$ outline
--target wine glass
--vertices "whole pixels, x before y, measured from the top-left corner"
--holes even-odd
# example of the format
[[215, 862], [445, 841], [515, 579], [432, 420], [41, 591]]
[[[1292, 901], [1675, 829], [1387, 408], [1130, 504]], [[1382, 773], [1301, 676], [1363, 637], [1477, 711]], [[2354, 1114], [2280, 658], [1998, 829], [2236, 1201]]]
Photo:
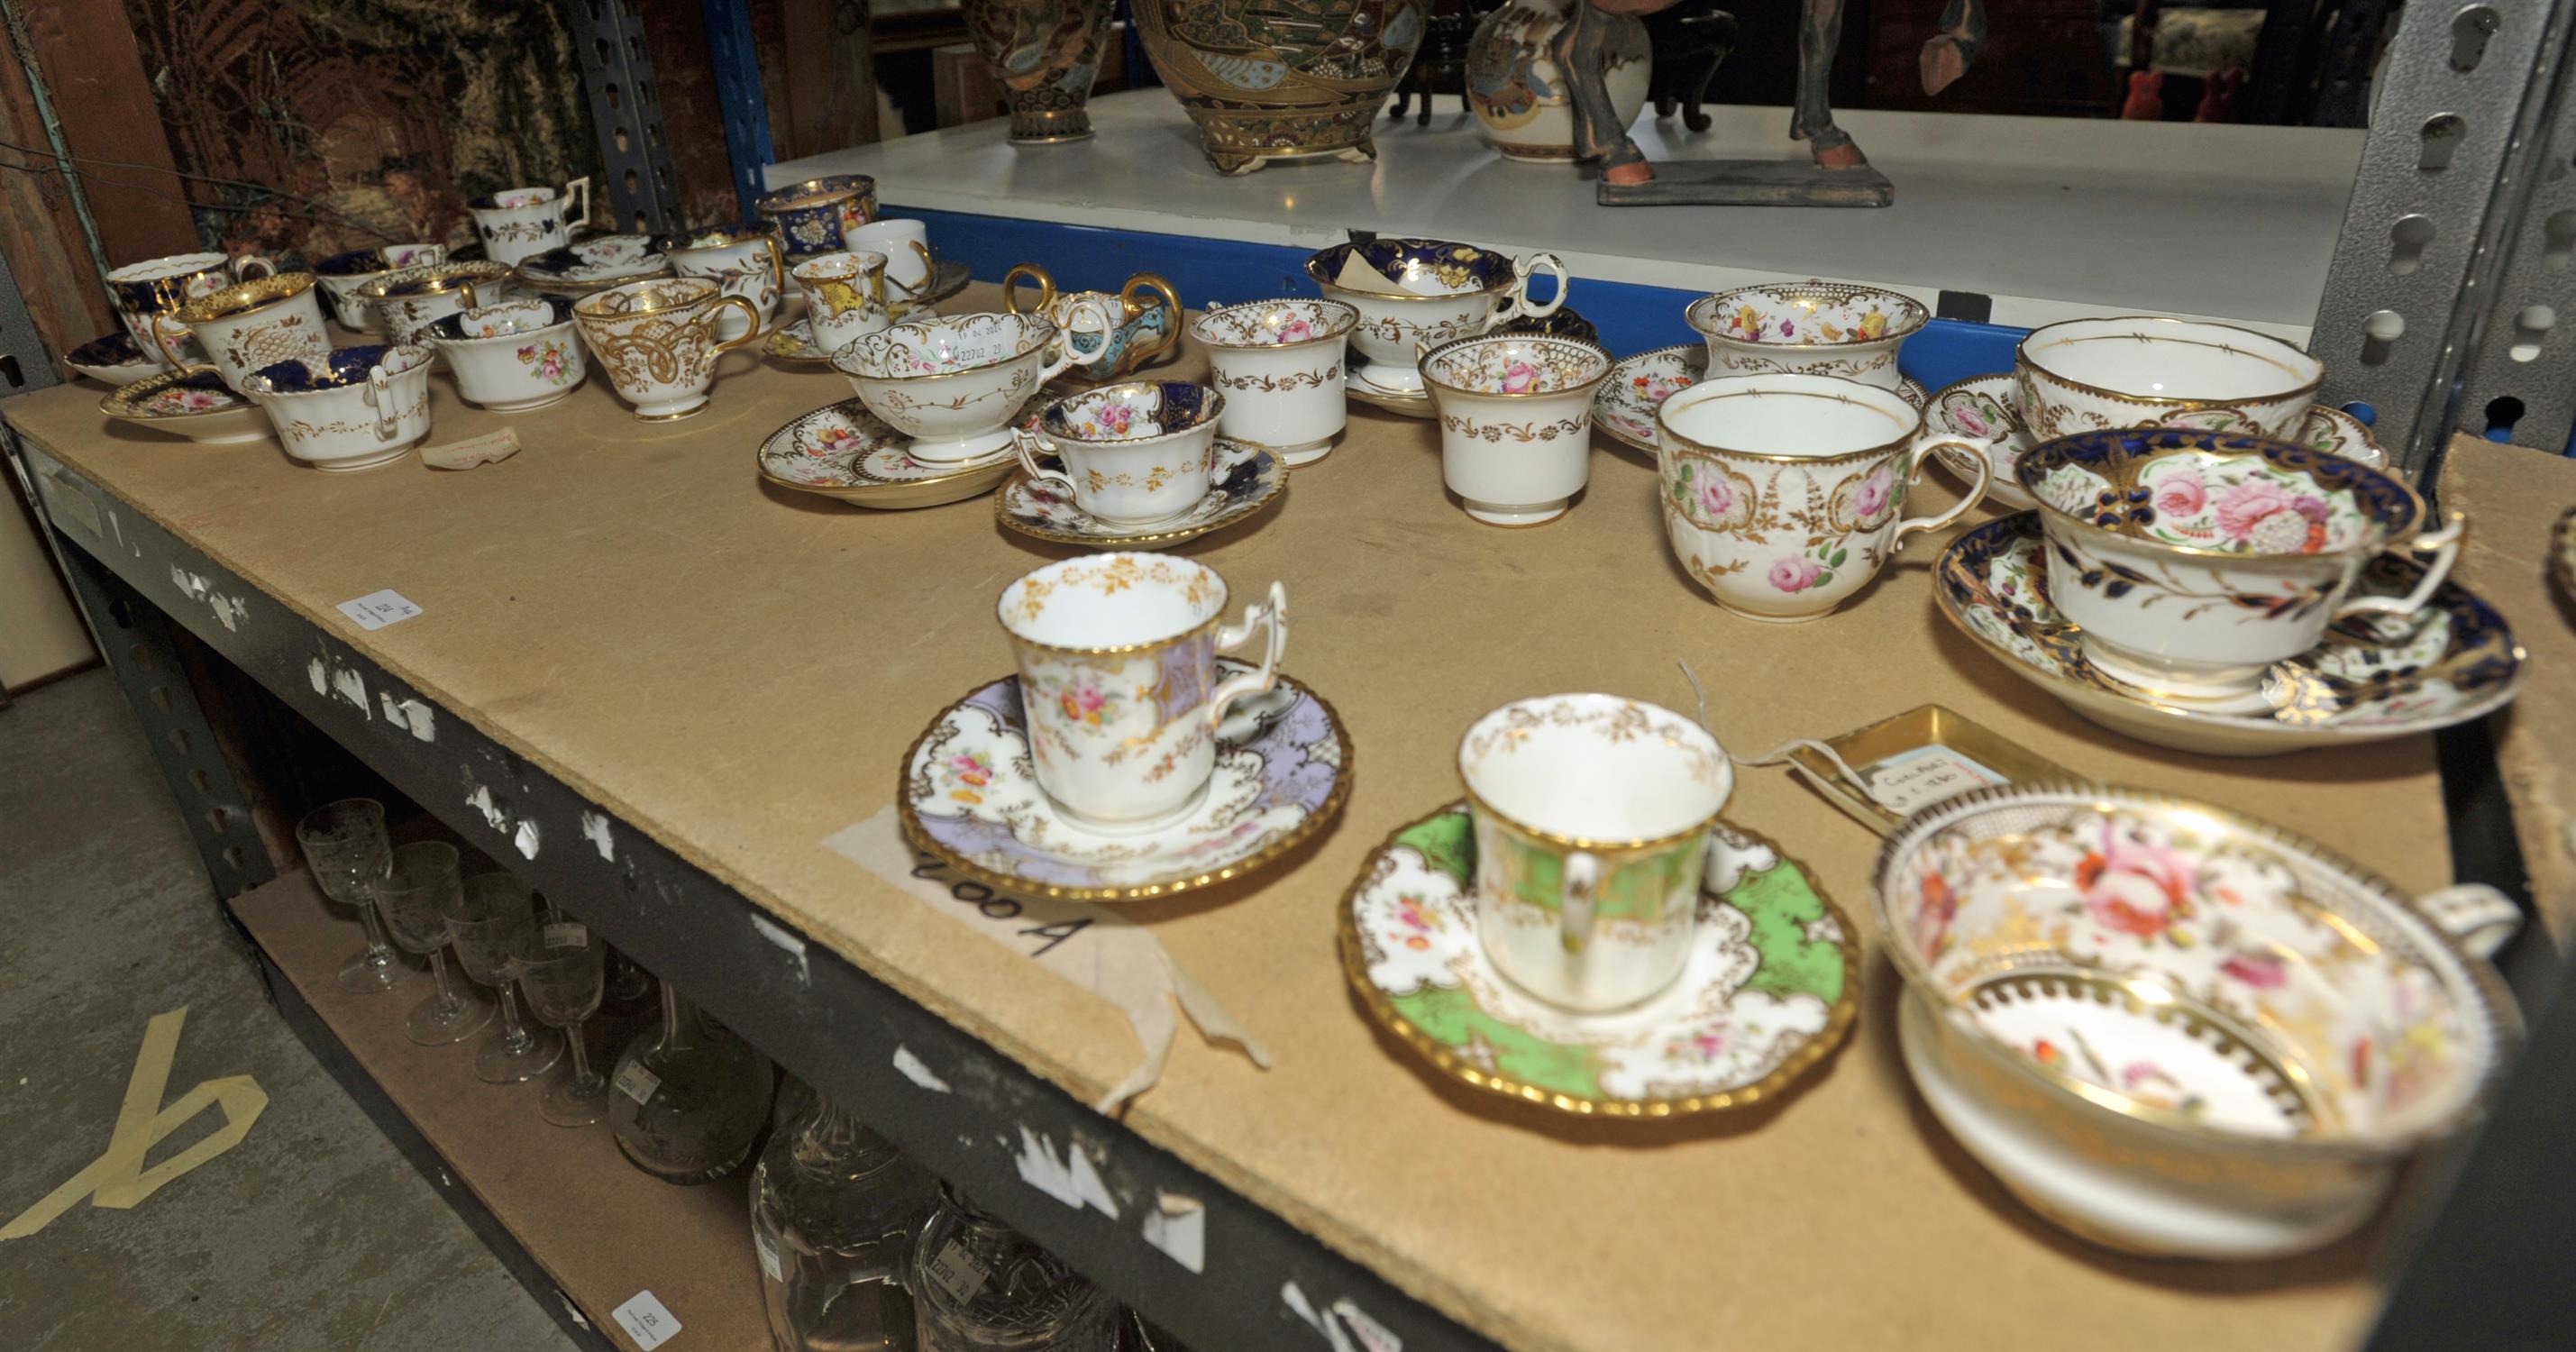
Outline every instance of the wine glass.
[[406, 1032], [418, 1045], [439, 1046], [458, 1043], [491, 1021], [494, 1011], [490, 1004], [460, 994], [450, 985], [443, 950], [451, 938], [449, 915], [455, 908], [454, 897], [461, 888], [459, 852], [452, 845], [431, 841], [403, 845], [392, 850], [389, 873], [374, 889], [384, 924], [396, 944], [410, 953], [427, 955], [436, 986], [435, 994], [412, 1010], [406, 1021]]
[[523, 934], [535, 925], [532, 894], [527, 884], [509, 874], [493, 872], [466, 877], [454, 898], [449, 925], [458, 959], [472, 980], [495, 989], [502, 1025], [476, 1050], [476, 1076], [487, 1083], [506, 1084], [527, 1081], [550, 1069], [562, 1055], [564, 1041], [551, 1033], [532, 1034], [521, 1020], [513, 988], [518, 954], [526, 942]]
[[296, 836], [318, 887], [330, 902], [357, 909], [366, 934], [366, 949], [341, 965], [337, 982], [345, 992], [368, 993], [392, 989], [414, 972], [389, 948], [372, 900], [372, 890], [385, 876], [392, 858], [382, 803], [370, 799], [352, 798], [327, 803], [307, 814], [297, 823]]
[[582, 1024], [601, 1007], [604, 987], [604, 946], [582, 922], [554, 918], [521, 932], [522, 945], [517, 962], [520, 991], [525, 994], [530, 1010], [539, 1021], [561, 1030], [570, 1052], [571, 1066], [550, 1080], [540, 1106], [545, 1121], [562, 1127], [581, 1127], [604, 1121], [607, 1081], [590, 1066]]

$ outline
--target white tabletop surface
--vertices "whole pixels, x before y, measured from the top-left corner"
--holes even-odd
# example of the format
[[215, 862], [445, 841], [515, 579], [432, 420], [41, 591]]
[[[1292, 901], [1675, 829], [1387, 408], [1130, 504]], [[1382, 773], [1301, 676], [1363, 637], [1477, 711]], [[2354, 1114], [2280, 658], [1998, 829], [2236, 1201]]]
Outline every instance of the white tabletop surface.
[[[1929, 301], [1942, 289], [1992, 295], [1994, 323], [2029, 325], [2082, 314], [2143, 311], [2235, 320], [2303, 340], [2319, 298], [2365, 134], [2360, 130], [2148, 123], [1930, 113], [1839, 111], [1836, 117], [1895, 184], [1895, 205], [1882, 209], [1598, 207], [1588, 170], [1506, 162], [1488, 148], [1449, 97], [1426, 129], [1380, 118], [1374, 167], [1329, 163], [1274, 166], [1237, 180], [1218, 176], [1200, 155], [1195, 132], [1168, 91], [1148, 88], [1094, 99], [1095, 139], [1063, 146], [1013, 148], [1000, 118], [769, 167], [771, 184], [851, 171], [876, 175], [885, 205], [1319, 248], [1354, 228], [1555, 251], [1577, 276], [1703, 290], [1761, 280], [1814, 277], [1890, 285]], [[1633, 132], [1650, 158], [1792, 158], [1805, 150], [1787, 139], [1787, 108], [1710, 105], [1714, 127], [1700, 135], [1646, 113]]]

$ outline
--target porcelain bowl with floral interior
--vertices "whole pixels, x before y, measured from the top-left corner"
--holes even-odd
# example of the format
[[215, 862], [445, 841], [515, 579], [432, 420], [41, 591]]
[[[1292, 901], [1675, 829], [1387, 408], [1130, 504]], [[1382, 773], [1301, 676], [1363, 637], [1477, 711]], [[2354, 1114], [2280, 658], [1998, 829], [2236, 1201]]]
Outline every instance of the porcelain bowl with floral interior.
[[1929, 312], [1921, 303], [1900, 293], [1866, 286], [1811, 281], [1755, 284], [1700, 297], [1685, 308], [1685, 321], [1704, 338], [1710, 369], [1717, 375], [1796, 373], [1836, 376], [1895, 390], [1902, 380], [1897, 361], [1902, 343], [1929, 322]]
[[[872, 412], [912, 440], [910, 455], [923, 462], [959, 465], [1009, 447], [1011, 415], [1039, 388], [1074, 363], [1062, 330], [1046, 316], [985, 312], [948, 317], [920, 316], [848, 342], [832, 352], [831, 360]], [[1072, 308], [1075, 322], [1105, 333], [1110, 318], [1096, 305], [1084, 301]]]
[[[1037, 434], [1020, 439], [1020, 460], [1030, 482], [1069, 494], [1084, 511], [1108, 526], [1133, 529], [1173, 522], [1199, 507], [1208, 494], [1213, 469], [1212, 451], [1226, 400], [1212, 388], [1188, 382], [1132, 381], [1100, 387], [1052, 402], [1040, 413]], [[1051, 448], [1062, 467], [1050, 471], [1037, 463], [1036, 451]]]
[[235, 444], [271, 439], [274, 430], [265, 412], [252, 400], [230, 389], [216, 372], [201, 370], [195, 372], [167, 371], [122, 386], [103, 397], [99, 407], [104, 415], [138, 426], [208, 445]]
[[[961, 465], [923, 463], [909, 455], [910, 441], [867, 409], [855, 396], [809, 412], [776, 429], [756, 450], [755, 459], [761, 481], [776, 487], [878, 510], [898, 510], [943, 505], [988, 493], [1018, 466], [1010, 446]], [[1015, 421], [1032, 423], [1041, 398], [1033, 396]]]
[[244, 392], [265, 409], [290, 457], [329, 472], [361, 470], [391, 463], [401, 458], [431, 430], [429, 376], [434, 353], [425, 346], [404, 344], [339, 347], [321, 356], [295, 358], [264, 367], [244, 380]]
[[[2196, 702], [2220, 710], [2259, 709], [2261, 681], [2268, 667], [2317, 646], [2330, 620], [2361, 612], [2406, 615], [2419, 608], [2446, 576], [2458, 549], [2459, 522], [2418, 538], [2423, 503], [2406, 484], [2352, 460], [2265, 437], [2177, 428], [2127, 428], [2080, 434], [2042, 443], [2017, 458], [2014, 479], [2036, 501], [2051, 553], [2054, 603], [2076, 625], [2089, 660], [2106, 674], [2172, 702]], [[2384, 549], [2433, 551], [2423, 585], [2410, 597], [2346, 599], [2364, 564]]]
[[2293, 343], [2229, 325], [2164, 317], [2128, 316], [2064, 321], [2034, 329], [2018, 343], [2013, 374], [2021, 419], [2039, 441], [2092, 430], [2142, 426], [2176, 426], [2286, 438], [2294, 436], [2324, 375], [2323, 363]]
[[[1565, 268], [1550, 254], [1539, 254], [1524, 262], [1502, 252], [1447, 241], [1389, 237], [1330, 246], [1309, 257], [1305, 270], [1327, 298], [1351, 305], [1360, 314], [1349, 341], [1375, 368], [1368, 379], [1377, 391], [1397, 399], [1425, 394], [1415, 361], [1419, 350], [1484, 330], [1490, 322], [1522, 315], [1544, 317], [1562, 306], [1567, 290]], [[1556, 295], [1540, 306], [1522, 303], [1531, 271], [1550, 271], [1558, 280]]]
[[[1037, 783], [1016, 674], [987, 683], [940, 713], [905, 755], [897, 802], [906, 833], [914, 843], [969, 878], [1023, 895], [1092, 900], [1139, 900], [1208, 886], [1269, 867], [1336, 816], [1350, 791], [1352, 750], [1346, 729], [1328, 702], [1283, 673], [1272, 695], [1243, 700], [1218, 728], [1215, 772], [1208, 793], [1181, 819], [1142, 833], [1105, 835], [1067, 819]], [[1221, 681], [1249, 672], [1253, 665], [1219, 657], [1215, 676]]]
[[[114, 387], [120, 387], [170, 369], [168, 363], [159, 351], [146, 348], [127, 331], [120, 329], [100, 336], [71, 350], [64, 358], [64, 364], [79, 374]], [[205, 359], [191, 336], [181, 350], [181, 356], [200, 362]]]
[[313, 266], [323, 296], [336, 319], [345, 327], [360, 333], [379, 334], [385, 332], [384, 321], [374, 304], [363, 299], [359, 293], [367, 284], [394, 270], [441, 263], [447, 260], [447, 248], [444, 244], [415, 243], [352, 249], [325, 257]]
[[1573, 338], [1494, 334], [1459, 338], [1426, 350], [1419, 360], [1421, 378], [1434, 397], [1440, 426], [1443, 479], [1471, 518], [1494, 526], [1531, 526], [1561, 516], [1589, 481], [1591, 397], [1614, 363], [1599, 345]]
[[995, 518], [1002, 527], [1036, 539], [1098, 550], [1146, 550], [1166, 548], [1225, 528], [1254, 516], [1275, 501], [1286, 484], [1290, 469], [1273, 451], [1220, 436], [1213, 445], [1211, 483], [1199, 502], [1168, 521], [1138, 526], [1107, 522], [1087, 512], [1059, 485], [1032, 481], [1025, 473], [1011, 475], [995, 496]]
[[[1932, 588], [1941, 612], [2017, 675], [2041, 687], [2093, 722], [2151, 744], [2202, 754], [2240, 756], [2275, 755], [2320, 746], [2352, 745], [2424, 733], [2482, 717], [2514, 700], [2528, 672], [2527, 656], [2506, 621], [2486, 602], [2455, 582], [2443, 582], [2425, 607], [2408, 615], [2363, 614], [2332, 622], [2318, 646], [2274, 665], [2264, 674], [2258, 706], [2237, 712], [2166, 702], [2097, 669], [2052, 597], [2056, 570], [2036, 512], [2023, 512], [1986, 523], [1952, 541], [1935, 564]], [[2425, 569], [2413, 560], [2383, 555], [2363, 568], [2354, 594], [2398, 598], [2414, 591]]]
[[1851, 924], [1818, 887], [1813, 871], [1769, 842], [1720, 822], [1711, 830], [1688, 956], [1676, 980], [1642, 1004], [1610, 1012], [1577, 1012], [1535, 997], [1498, 973], [1476, 933], [1478, 839], [1462, 802], [1400, 827], [1364, 861], [1340, 908], [1337, 929], [1345, 976], [1371, 1017], [1445, 1076], [1489, 1093], [1580, 1116], [1655, 1119], [1744, 1108], [1773, 1100], [1819, 1068], [1855, 1022], [1861, 978]]
[[2405, 1157], [2472, 1124], [2520, 1039], [2519, 1014], [2492, 967], [2468, 956], [2406, 896], [2379, 876], [2281, 828], [2190, 800], [2093, 784], [2045, 783], [1976, 789], [1919, 811], [1891, 833], [1877, 860], [1874, 900], [1879, 932], [1916, 1008], [1905, 1051], [1928, 1103], [1968, 1150], [2041, 1214], [2095, 1241], [2143, 1253], [2244, 1260], [2293, 1253], [2338, 1239], [2371, 1213]]
[[499, 411], [522, 411], [548, 406], [568, 396], [587, 376], [583, 348], [575, 332], [570, 303], [559, 296], [545, 296], [462, 311], [436, 320], [423, 331], [425, 339], [443, 355], [463, 396], [474, 403]]
[[[2015, 511], [2033, 508], [2037, 502], [2013, 480], [2013, 465], [2036, 441], [2020, 418], [2013, 377], [2007, 372], [1962, 379], [1930, 395], [1926, 421], [1933, 429], [1964, 439], [1983, 442], [1993, 473], [1989, 499]], [[2387, 457], [2365, 424], [2353, 415], [2324, 405], [2310, 405], [2291, 441], [2384, 471]], [[1945, 452], [1942, 463], [1962, 477], [1969, 473], [1963, 456]]]
[[[1709, 355], [1704, 342], [1650, 349], [1618, 362], [1593, 395], [1593, 427], [1617, 443], [1653, 456], [1661, 443], [1656, 411], [1666, 398], [1707, 378]], [[1897, 394], [1920, 410], [1929, 398], [1920, 383], [1907, 376], [1897, 385]], [[1998, 477], [1995, 492], [2003, 486]]]

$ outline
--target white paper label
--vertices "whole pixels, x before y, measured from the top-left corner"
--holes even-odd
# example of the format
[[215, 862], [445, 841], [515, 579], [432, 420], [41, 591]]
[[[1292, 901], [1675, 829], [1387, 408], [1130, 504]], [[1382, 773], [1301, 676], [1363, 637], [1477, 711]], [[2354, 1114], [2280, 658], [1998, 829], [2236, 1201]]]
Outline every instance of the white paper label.
[[1899, 753], [1861, 769], [1869, 794], [1893, 812], [1906, 813], [1973, 789], [2009, 783], [2008, 778], [1947, 746], [1929, 745]]
[[681, 1322], [648, 1290], [643, 1290], [613, 1311], [613, 1317], [644, 1352], [650, 1352], [682, 1330]]
[[762, 1272], [766, 1280], [772, 1283], [783, 1283], [783, 1272], [780, 1257], [773, 1239], [756, 1224], [754, 1231], [755, 1244]]
[[589, 931], [585, 925], [575, 922], [556, 922], [545, 925], [543, 931], [543, 942], [550, 948], [587, 948]]
[[631, 1062], [619, 1068], [614, 1081], [614, 1088], [632, 1099], [639, 1105], [646, 1104], [658, 1089], [660, 1078], [639, 1062]]
[[422, 614], [424, 609], [391, 589], [385, 589], [356, 599], [340, 603], [337, 608], [365, 630], [372, 631]]
[[925, 1267], [925, 1274], [958, 1305], [969, 1304], [987, 1282], [988, 1272], [952, 1239]]

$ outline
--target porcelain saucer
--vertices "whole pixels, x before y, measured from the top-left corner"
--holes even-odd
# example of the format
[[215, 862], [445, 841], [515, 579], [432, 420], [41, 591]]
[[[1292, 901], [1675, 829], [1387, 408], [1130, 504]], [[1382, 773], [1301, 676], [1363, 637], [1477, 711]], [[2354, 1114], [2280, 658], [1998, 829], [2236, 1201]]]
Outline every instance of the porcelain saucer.
[[1745, 1107], [1773, 1096], [1817, 1066], [1848, 1034], [1856, 1013], [1860, 973], [1850, 921], [1815, 887], [1809, 870], [1761, 838], [1720, 824], [1710, 849], [1694, 949], [1677, 983], [1638, 1007], [1604, 1013], [1576, 1013], [1539, 1000], [1497, 975], [1477, 937], [1474, 899], [1475, 841], [1466, 805], [1457, 802], [1395, 831], [1365, 862], [1341, 909], [1337, 926], [1345, 975], [1373, 1017], [1448, 1076], [1481, 1089], [1579, 1115], [1656, 1118]]
[[[1245, 701], [1218, 731], [1217, 763], [1209, 790], [1191, 815], [1172, 825], [1138, 835], [1102, 836], [1066, 821], [1036, 784], [1016, 675], [989, 682], [941, 712], [906, 754], [897, 802], [908, 837], [966, 877], [1022, 895], [1084, 900], [1138, 900], [1168, 895], [1248, 874], [1276, 861], [1336, 815], [1351, 788], [1352, 749], [1343, 723], [1328, 702], [1283, 674], [1272, 697]], [[1252, 668], [1220, 658], [1219, 680]]]
[[[813, 338], [810, 316], [776, 326], [763, 340], [761, 351], [767, 357], [790, 364], [813, 365], [829, 365], [830, 354], [818, 346]], [[925, 303], [902, 314], [904, 318], [936, 318], [939, 311]]]
[[[909, 440], [877, 418], [855, 396], [812, 411], [775, 430], [757, 449], [756, 460], [762, 479], [778, 486], [876, 509], [908, 509], [952, 503], [987, 492], [1017, 468], [1015, 453], [1008, 447], [963, 465], [925, 465], [909, 457]], [[1023, 406], [1022, 418], [1034, 413], [1034, 407]]]
[[961, 292], [970, 280], [968, 266], [959, 260], [935, 259], [932, 275], [919, 297], [898, 297], [898, 289], [888, 285], [888, 312], [898, 320], [912, 317], [924, 309]]
[[[1648, 350], [1618, 363], [1597, 388], [1593, 400], [1593, 426], [1616, 442], [1653, 455], [1660, 441], [1655, 412], [1664, 399], [1705, 377], [1708, 356], [1705, 344], [1693, 343]], [[1897, 392], [1918, 410], [1925, 408], [1928, 396], [1921, 384], [1906, 376]]]
[[[130, 333], [120, 328], [74, 348], [63, 357], [64, 363], [78, 373], [113, 387], [121, 387], [168, 370], [168, 364], [159, 353], [145, 351]], [[195, 360], [203, 360], [201, 353]]]
[[1436, 404], [1427, 387], [1410, 392], [1385, 389], [1372, 383], [1367, 376], [1368, 364], [1353, 347], [1347, 357], [1346, 397], [1382, 410], [1406, 416], [1428, 419], [1437, 416]]
[[[1987, 443], [1993, 472], [1987, 501], [2015, 510], [2028, 510], [2037, 504], [2012, 476], [2019, 456], [2034, 444], [2017, 411], [2013, 377], [2006, 372], [1968, 378], [1933, 392], [1926, 416], [1926, 430]], [[2380, 469], [2386, 468], [2386, 455], [2366, 426], [2350, 414], [2322, 405], [2312, 405], [2294, 441]], [[1961, 461], [1965, 453], [1945, 450], [1936, 453], [1947, 469], [1964, 480], [1973, 474]]]
[[202, 370], [193, 374], [170, 370], [123, 386], [103, 397], [98, 407], [108, 416], [204, 444], [236, 444], [271, 439], [274, 429], [265, 411], [254, 402], [227, 387], [216, 373]]
[[1021, 534], [1057, 543], [1100, 549], [1145, 550], [1164, 548], [1220, 530], [1252, 516], [1275, 500], [1290, 476], [1287, 466], [1269, 450], [1221, 437], [1214, 444], [1215, 467], [1210, 490], [1195, 507], [1171, 520], [1141, 525], [1103, 523], [1057, 491], [1032, 486], [1024, 473], [1014, 473], [994, 497], [997, 523]]
[[588, 291], [664, 275], [670, 271], [667, 256], [653, 249], [651, 236], [639, 234], [610, 234], [589, 237], [539, 253], [516, 264], [518, 281], [539, 291]]
[[[2039, 685], [2096, 723], [2149, 743], [2203, 754], [2253, 756], [2375, 741], [2434, 730], [2480, 717], [2512, 701], [2527, 671], [2526, 656], [2503, 617], [2465, 587], [2448, 582], [2413, 616], [2361, 615], [2337, 621], [2319, 647], [2271, 668], [2261, 694], [2240, 712], [2171, 705], [2096, 670], [2080, 649], [2076, 628], [2048, 599], [2049, 557], [2036, 511], [1996, 519], [1957, 538], [1935, 564], [1934, 592], [1942, 612], [2018, 675]], [[2420, 564], [2385, 556], [2364, 567], [2355, 595], [2403, 596], [2422, 577]]]

